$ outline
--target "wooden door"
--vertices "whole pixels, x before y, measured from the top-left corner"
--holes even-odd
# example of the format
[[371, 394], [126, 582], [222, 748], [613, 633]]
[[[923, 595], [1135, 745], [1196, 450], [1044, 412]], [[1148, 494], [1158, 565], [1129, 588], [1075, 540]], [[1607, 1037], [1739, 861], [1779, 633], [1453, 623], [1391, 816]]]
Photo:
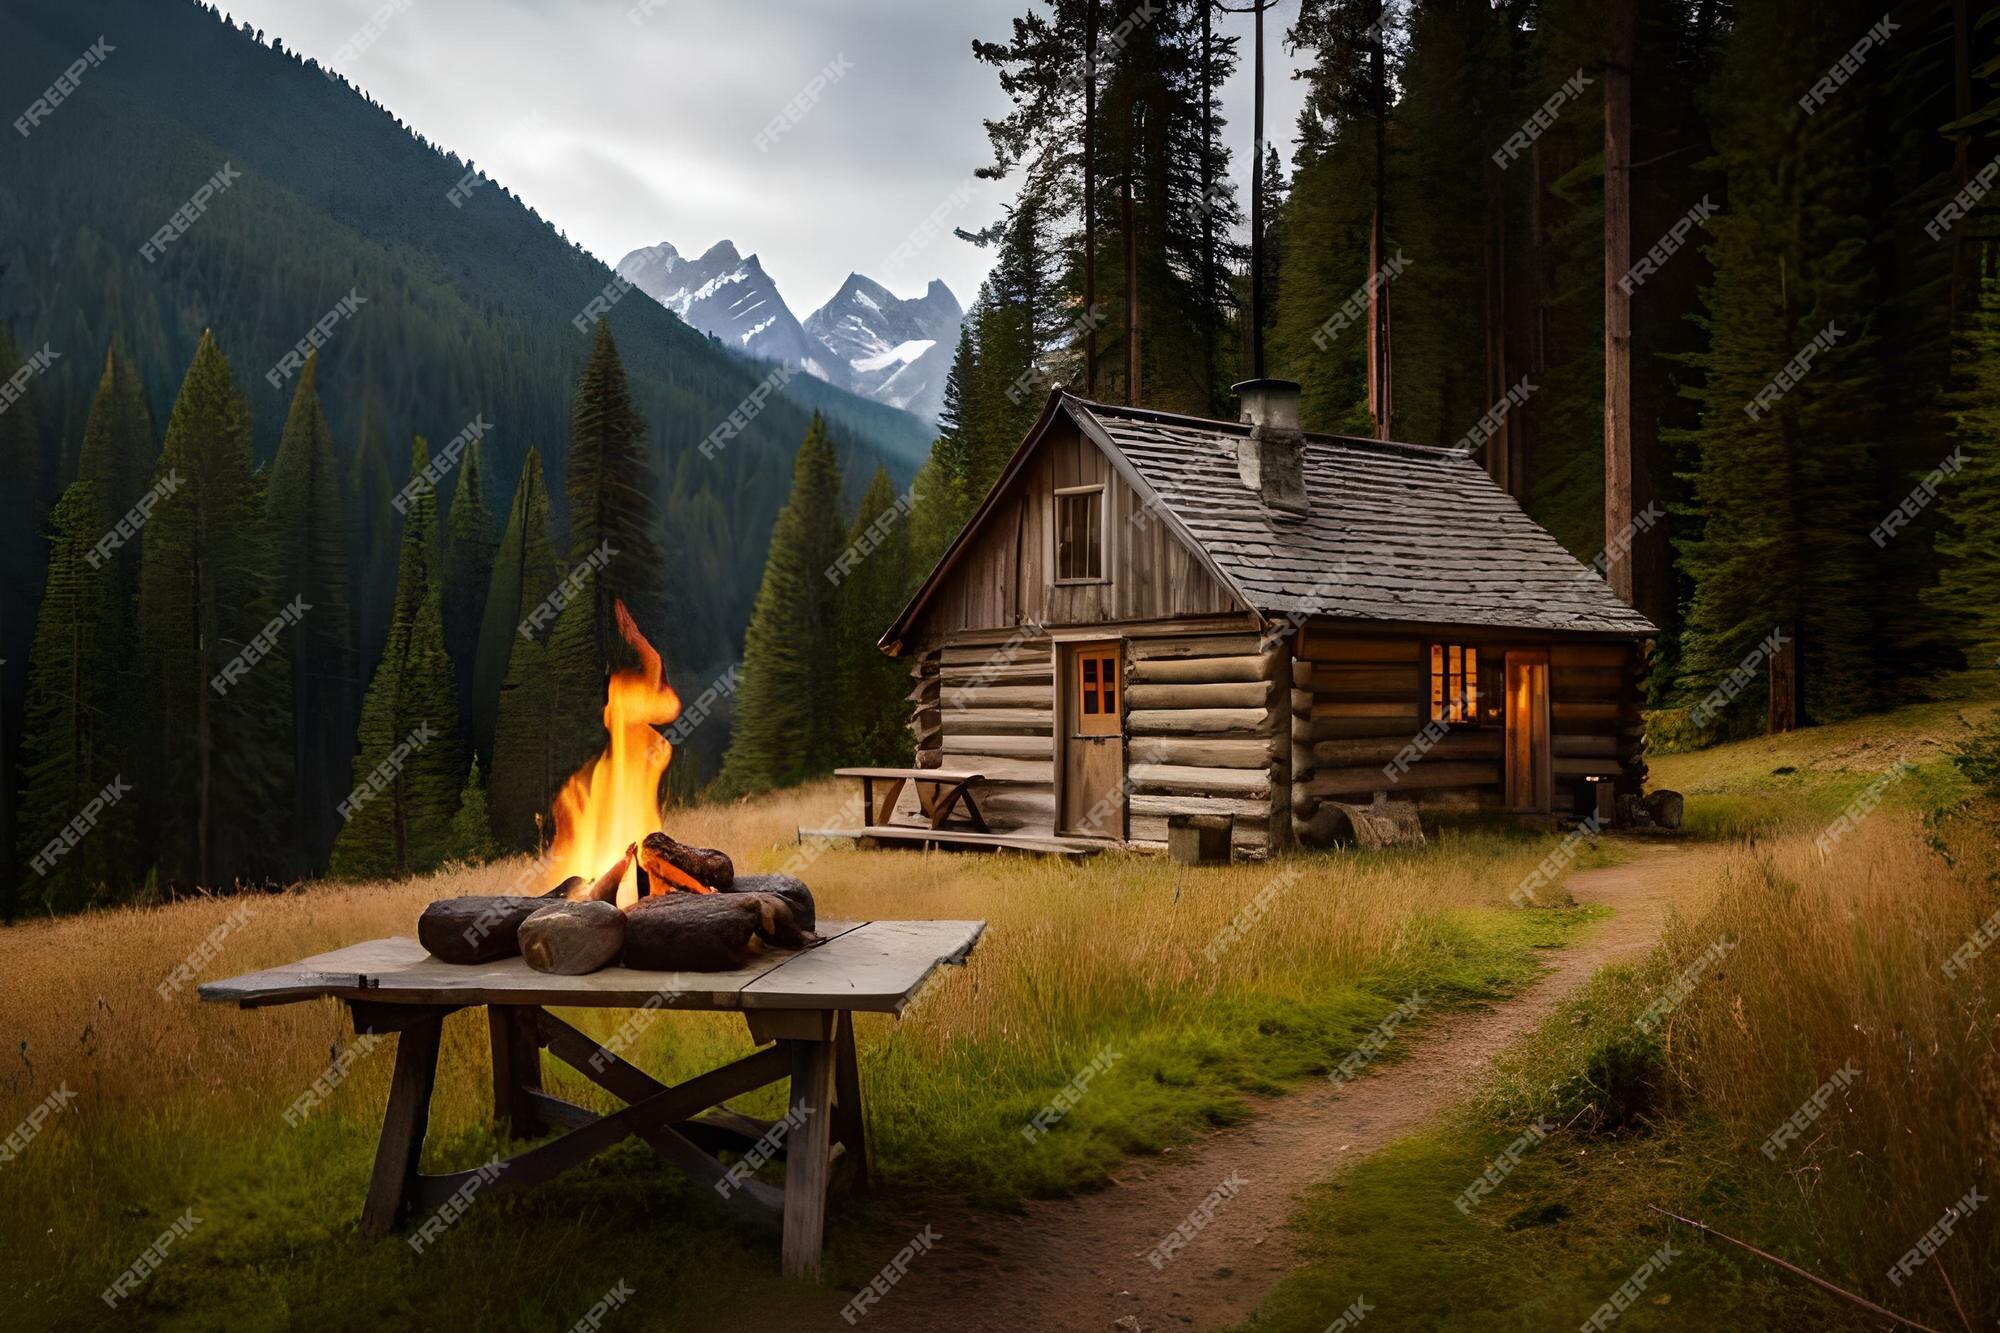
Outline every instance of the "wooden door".
[[1549, 667], [1546, 651], [1508, 652], [1505, 658], [1506, 686], [1506, 792], [1508, 808], [1512, 811], [1546, 813], [1552, 809], [1553, 791], [1550, 739]]
[[1122, 651], [1117, 641], [1069, 646], [1063, 654], [1063, 704], [1058, 720], [1062, 780], [1061, 832], [1122, 840], [1125, 826]]

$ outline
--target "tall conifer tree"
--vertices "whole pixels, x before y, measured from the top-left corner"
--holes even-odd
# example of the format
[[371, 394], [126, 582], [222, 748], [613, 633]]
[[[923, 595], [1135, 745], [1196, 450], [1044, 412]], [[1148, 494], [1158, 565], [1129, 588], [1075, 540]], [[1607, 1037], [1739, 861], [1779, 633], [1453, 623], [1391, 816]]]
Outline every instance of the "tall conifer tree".
[[312, 609], [286, 628], [292, 676], [292, 747], [294, 794], [290, 843], [301, 867], [316, 872], [325, 866], [339, 822], [336, 808], [345, 793], [354, 732], [351, 702], [355, 694], [351, 614], [346, 566], [346, 529], [340, 473], [329, 429], [316, 392], [317, 353], [309, 355], [299, 378], [270, 476], [268, 510], [278, 558], [278, 593], [282, 601], [297, 597]]
[[446, 525], [444, 568], [444, 616], [446, 644], [455, 664], [461, 718], [471, 719], [477, 653], [482, 629], [481, 619], [496, 556], [496, 543], [486, 486], [480, 440], [470, 441], [459, 467]]
[[905, 700], [909, 687], [906, 661], [884, 655], [876, 644], [911, 592], [911, 534], [909, 504], [900, 505], [887, 471], [879, 468], [861, 501], [846, 549], [852, 556], [836, 591], [841, 663], [842, 758], [851, 763], [887, 764], [908, 763], [911, 745]]
[[234, 880], [284, 873], [284, 817], [290, 809], [290, 678], [285, 638], [261, 639], [278, 615], [270, 584], [274, 564], [261, 481], [252, 463], [249, 409], [212, 334], [205, 331], [180, 390], [166, 432], [157, 475], [180, 479], [173, 498], [155, 508], [144, 531], [140, 575], [139, 654], [150, 716], [142, 724], [151, 756], [131, 779], [148, 814], [146, 834], [165, 886], [228, 887]]
[[[334, 847], [333, 870], [345, 876], [401, 875], [435, 869], [447, 852], [465, 768], [458, 733], [455, 677], [444, 644], [442, 608], [443, 594], [435, 491], [427, 490], [412, 499], [405, 518], [395, 601], [384, 651], [363, 702], [348, 816]], [[414, 442], [410, 475], [419, 474], [429, 459], [424, 440]]]
[[828, 577], [846, 543], [838, 465], [823, 421], [816, 416], [797, 454], [792, 492], [776, 523], [760, 591], [747, 634], [735, 729], [717, 786], [726, 793], [745, 793], [794, 784], [827, 771], [838, 763], [842, 725], [838, 708], [838, 638], [834, 583]]
[[523, 614], [563, 577], [560, 553], [551, 540], [548, 495], [539, 453], [531, 447], [515, 492], [487, 598], [479, 653], [478, 716], [487, 720], [491, 756], [487, 794], [493, 833], [501, 846], [512, 851], [534, 844], [537, 814], [546, 816], [568, 772], [560, 767], [566, 748], [558, 744], [563, 722], [555, 666], [546, 635], [522, 636]]
[[19, 856], [29, 909], [56, 912], [74, 910], [129, 885], [126, 875], [114, 886], [129, 809], [115, 806], [99, 825], [67, 851], [38, 865], [37, 860], [93, 798], [118, 779], [130, 780], [118, 767], [118, 743], [127, 714], [112, 670], [114, 628], [111, 568], [88, 558], [109, 521], [92, 482], [80, 480], [68, 488], [52, 516], [53, 534], [47, 581], [31, 653], [23, 755], [23, 792]]

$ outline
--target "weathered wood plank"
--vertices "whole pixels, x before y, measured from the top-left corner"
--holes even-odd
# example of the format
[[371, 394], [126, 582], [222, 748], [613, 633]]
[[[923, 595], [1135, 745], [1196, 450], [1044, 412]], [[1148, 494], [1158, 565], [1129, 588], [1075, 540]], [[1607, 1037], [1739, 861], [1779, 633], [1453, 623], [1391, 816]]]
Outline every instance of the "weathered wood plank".
[[1423, 693], [1426, 673], [1416, 665], [1380, 666], [1314, 665], [1311, 688], [1317, 693], [1370, 694], [1395, 698], [1416, 698]]
[[1262, 739], [1220, 739], [1150, 736], [1131, 740], [1128, 750], [1128, 771], [1131, 764], [1149, 764], [1240, 769], [1262, 769], [1268, 766], [1270, 758], [1270, 743]]
[[1269, 790], [1269, 774], [1261, 768], [1202, 767], [1165, 764], [1133, 763], [1128, 765], [1127, 776], [1135, 791], [1163, 794], [1217, 794], [1247, 797], [1263, 797]]
[[1323, 701], [1316, 695], [1312, 713], [1313, 719], [1403, 719], [1412, 729], [1416, 725], [1419, 708], [1415, 698], [1405, 701]]
[[1453, 787], [1497, 786], [1502, 778], [1500, 763], [1445, 762], [1419, 764], [1393, 782], [1385, 776], [1380, 766], [1319, 768], [1308, 785], [1311, 794], [1323, 797], [1368, 793], [1380, 790], [1394, 792]]
[[1557, 644], [1550, 647], [1551, 668], [1579, 667], [1594, 668], [1624, 668], [1633, 650], [1628, 644], [1616, 644]]
[[1309, 625], [1303, 632], [1299, 656], [1317, 662], [1358, 663], [1416, 663], [1422, 655], [1424, 644], [1415, 638], [1362, 638]]
[[1272, 662], [1268, 655], [1254, 654], [1223, 657], [1163, 658], [1146, 660], [1127, 658], [1127, 673], [1132, 684], [1217, 683], [1261, 681], [1270, 678]]
[[1128, 797], [1128, 809], [1133, 816], [1188, 814], [1229, 814], [1234, 816], [1238, 824], [1265, 825], [1269, 819], [1269, 804], [1267, 799], [1258, 799], [1180, 795], [1149, 795], [1136, 793]]
[[1052, 678], [1046, 673], [1040, 683], [977, 685], [950, 687], [943, 690], [940, 707], [948, 711], [1005, 709], [1019, 707], [1049, 709], [1052, 696]]
[[1241, 682], [1214, 683], [1132, 683], [1127, 690], [1127, 706], [1134, 711], [1169, 709], [1264, 709], [1272, 699], [1275, 687], [1267, 679]]
[[1040, 709], [1022, 708], [944, 710], [940, 714], [947, 736], [975, 733], [992, 733], [1034, 730], [1051, 734], [1055, 718], [1052, 708], [1045, 707]]
[[955, 766], [958, 762], [957, 755], [966, 754], [1031, 759], [1053, 759], [1054, 739], [1046, 731], [1042, 734], [1011, 735], [967, 735], [945, 734], [939, 747]]
[[1136, 738], [1143, 735], [1159, 736], [1267, 735], [1273, 724], [1272, 713], [1266, 708], [1190, 708], [1133, 710], [1126, 715], [1127, 731]]
[[1163, 659], [1249, 656], [1268, 657], [1268, 653], [1260, 653], [1257, 634], [1245, 632], [1240, 634], [1206, 635], [1181, 638], [1131, 638], [1126, 645], [1127, 654], [1135, 661], [1151, 661]]

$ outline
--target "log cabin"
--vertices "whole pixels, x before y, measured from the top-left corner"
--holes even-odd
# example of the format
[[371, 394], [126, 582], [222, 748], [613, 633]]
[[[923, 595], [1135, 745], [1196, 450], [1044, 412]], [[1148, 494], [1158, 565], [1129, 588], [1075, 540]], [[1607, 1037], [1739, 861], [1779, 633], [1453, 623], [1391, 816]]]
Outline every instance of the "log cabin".
[[1234, 423], [1089, 401], [1058, 388], [973, 515], [879, 643], [910, 663], [917, 767], [981, 773], [981, 810], [994, 833], [1032, 841], [1163, 848], [1173, 815], [1230, 815], [1233, 853], [1252, 858], [1343, 832], [1340, 806], [1386, 799], [1413, 801], [1421, 814], [1486, 810], [1549, 817], [1608, 816], [1645, 783], [1641, 700], [1653, 626], [1567, 551], [1468, 455], [1448, 449], [1301, 431], [1297, 384], [1262, 379], [1237, 386], [1242, 418]]

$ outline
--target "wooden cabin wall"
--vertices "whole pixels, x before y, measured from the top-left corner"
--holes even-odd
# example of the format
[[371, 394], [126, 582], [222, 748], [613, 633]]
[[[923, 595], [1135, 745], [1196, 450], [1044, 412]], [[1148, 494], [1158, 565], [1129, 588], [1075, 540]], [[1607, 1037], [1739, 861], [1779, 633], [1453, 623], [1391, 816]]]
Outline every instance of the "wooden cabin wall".
[[[1233, 849], [1238, 856], [1263, 857], [1273, 850], [1273, 810], [1289, 811], [1290, 740], [1279, 708], [1281, 677], [1289, 677], [1289, 652], [1262, 642], [1256, 631], [1169, 637], [1131, 637], [1125, 641], [1129, 842], [1138, 847], [1165, 848], [1169, 815], [1187, 813], [1234, 815]], [[1280, 847], [1290, 842], [1287, 828], [1277, 840]]]
[[[1618, 793], [1638, 794], [1645, 777], [1641, 707], [1645, 666], [1640, 646], [1624, 642], [1561, 642], [1511, 631], [1436, 630], [1392, 633], [1314, 622], [1301, 632], [1291, 669], [1292, 815], [1294, 832], [1303, 840], [1320, 806], [1328, 800], [1366, 804], [1377, 792], [1412, 801], [1425, 813], [1504, 810], [1505, 722], [1488, 711], [1504, 700], [1505, 654], [1509, 649], [1547, 649], [1550, 661], [1550, 746], [1554, 776], [1553, 813], [1585, 815], [1583, 777], [1614, 779]], [[1480, 649], [1480, 726], [1452, 730], [1433, 742], [1406, 771], [1392, 775], [1384, 772], [1419, 736], [1428, 719], [1429, 651], [1432, 642], [1468, 644]]]
[[1046, 637], [1023, 637], [1005, 642], [946, 646], [925, 655], [937, 660], [935, 763], [920, 749], [918, 766], [978, 771], [1002, 783], [977, 792], [980, 810], [995, 833], [1049, 833], [1054, 827], [1054, 679], [1051, 641]]
[[[942, 643], [965, 631], [1003, 629], [1031, 623], [1059, 626], [1145, 621], [1193, 615], [1241, 614], [1243, 608], [1169, 529], [1162, 515], [1146, 511], [1137, 493], [1117, 474], [1109, 459], [1065, 419], [1053, 425], [1041, 448], [1006, 492], [935, 593], [909, 637], [913, 642]], [[1103, 555], [1105, 582], [1055, 585], [1053, 575], [1054, 495], [1056, 488], [1104, 483], [1109, 494]]]

